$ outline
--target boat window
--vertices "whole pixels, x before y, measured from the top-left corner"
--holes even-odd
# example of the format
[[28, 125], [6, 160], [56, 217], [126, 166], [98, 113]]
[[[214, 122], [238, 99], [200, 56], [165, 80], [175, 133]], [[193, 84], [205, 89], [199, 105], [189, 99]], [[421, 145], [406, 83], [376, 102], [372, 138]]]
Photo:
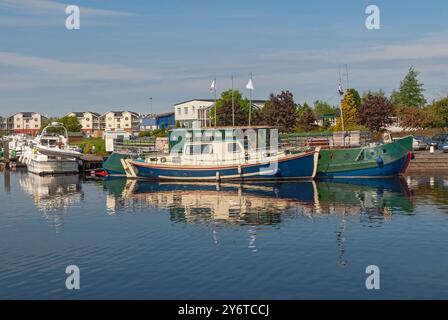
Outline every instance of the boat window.
[[228, 150], [226, 150], [230, 153], [239, 153], [241, 152], [241, 148], [239, 144], [237, 143], [229, 143], [227, 146]]
[[188, 145], [186, 148], [186, 154], [189, 155], [210, 154], [213, 153], [213, 149], [211, 144], [207, 144], [201, 145], [197, 144], [199, 145]]

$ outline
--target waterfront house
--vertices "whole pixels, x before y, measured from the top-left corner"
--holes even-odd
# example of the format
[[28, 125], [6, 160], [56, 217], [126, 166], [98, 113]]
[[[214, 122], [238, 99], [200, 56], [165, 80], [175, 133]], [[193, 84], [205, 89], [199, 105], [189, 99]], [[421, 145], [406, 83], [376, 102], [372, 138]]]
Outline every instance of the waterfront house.
[[8, 131], [8, 119], [9, 118], [5, 117], [0, 116], [0, 131]]
[[211, 120], [209, 112], [210, 108], [214, 105], [214, 100], [208, 99], [193, 99], [187, 101], [181, 102], [174, 105], [174, 114], [175, 120], [179, 125], [180, 127], [187, 128], [196, 128], [207, 127], [211, 125]]
[[68, 116], [72, 116], [77, 117], [82, 127], [82, 132], [86, 134], [91, 134], [96, 131], [100, 130], [100, 114], [93, 112], [88, 112], [71, 112], [65, 115]]
[[36, 135], [40, 131], [43, 121], [47, 118], [39, 113], [35, 112], [18, 112], [9, 118], [9, 130], [15, 133], [23, 133], [32, 135]]
[[[175, 115], [175, 120], [178, 125], [183, 128], [199, 128], [210, 127], [212, 126], [211, 111], [214, 104], [214, 100], [208, 99], [194, 99], [186, 101], [174, 105]], [[252, 107], [255, 109], [261, 109], [267, 101], [263, 100], [252, 100]]]
[[138, 113], [130, 111], [110, 111], [100, 116], [100, 129], [102, 130], [123, 129], [128, 132], [132, 133], [133, 132], [138, 132], [140, 129], [140, 116]]

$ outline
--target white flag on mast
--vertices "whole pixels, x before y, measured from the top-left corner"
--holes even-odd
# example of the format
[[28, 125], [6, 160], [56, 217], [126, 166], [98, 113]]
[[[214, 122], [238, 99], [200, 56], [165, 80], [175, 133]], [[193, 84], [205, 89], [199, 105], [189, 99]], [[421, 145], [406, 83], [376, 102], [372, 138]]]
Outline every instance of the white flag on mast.
[[210, 91], [212, 92], [216, 90], [216, 79], [213, 79], [213, 80], [210, 87]]
[[246, 86], [246, 89], [250, 90], [254, 90], [254, 87], [252, 79], [250, 79]]

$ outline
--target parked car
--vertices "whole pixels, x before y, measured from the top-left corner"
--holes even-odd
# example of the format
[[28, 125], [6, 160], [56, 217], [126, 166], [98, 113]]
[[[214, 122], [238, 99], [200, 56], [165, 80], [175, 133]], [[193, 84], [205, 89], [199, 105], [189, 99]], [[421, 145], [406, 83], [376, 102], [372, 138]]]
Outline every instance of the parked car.
[[446, 139], [447, 137], [448, 139], [448, 134], [438, 134], [434, 136], [433, 135], [432, 140], [433, 142], [435, 147], [438, 148], [438, 146], [440, 142], [444, 142]]
[[422, 139], [417, 137], [414, 137], [413, 140], [413, 150], [421, 151], [422, 150], [426, 150], [428, 148], [428, 144]]
[[438, 149], [444, 152], [448, 152], [448, 137], [444, 140], [439, 142], [438, 145]]
[[430, 147], [431, 146], [435, 146], [433, 147], [437, 148], [438, 142], [435, 141], [430, 138], [431, 137], [425, 136], [415, 136], [414, 138], [418, 140], [420, 140], [427, 144], [427, 148], [425, 149], [429, 149]]

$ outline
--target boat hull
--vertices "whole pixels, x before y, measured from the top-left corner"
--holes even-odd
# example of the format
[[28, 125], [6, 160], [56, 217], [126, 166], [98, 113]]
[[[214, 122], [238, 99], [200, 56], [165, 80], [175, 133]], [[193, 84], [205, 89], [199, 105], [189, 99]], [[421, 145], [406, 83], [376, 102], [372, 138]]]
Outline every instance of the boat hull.
[[252, 164], [225, 166], [215, 166], [217, 167], [201, 166], [196, 167], [190, 166], [184, 166], [154, 165], [140, 161], [126, 160], [126, 164], [131, 167], [132, 175], [127, 177], [163, 180], [201, 180], [205, 181], [218, 180], [275, 180], [304, 179], [313, 178], [316, 174], [318, 155], [318, 151], [286, 157], [278, 160], [277, 165], [261, 164]]
[[40, 175], [45, 175], [68, 174], [74, 174], [78, 173], [78, 163], [73, 160], [66, 160], [62, 159], [60, 160], [38, 161], [31, 159], [27, 165], [28, 172]]
[[106, 160], [103, 164], [103, 168], [110, 176], [125, 177], [126, 173], [121, 162], [122, 158], [124, 160], [130, 158], [129, 155], [125, 154], [117, 153], [112, 153]]
[[379, 178], [396, 176], [405, 173], [412, 156], [412, 137], [407, 137], [398, 139], [391, 143], [373, 147], [343, 149], [321, 150], [317, 173], [317, 177], [322, 178]]

